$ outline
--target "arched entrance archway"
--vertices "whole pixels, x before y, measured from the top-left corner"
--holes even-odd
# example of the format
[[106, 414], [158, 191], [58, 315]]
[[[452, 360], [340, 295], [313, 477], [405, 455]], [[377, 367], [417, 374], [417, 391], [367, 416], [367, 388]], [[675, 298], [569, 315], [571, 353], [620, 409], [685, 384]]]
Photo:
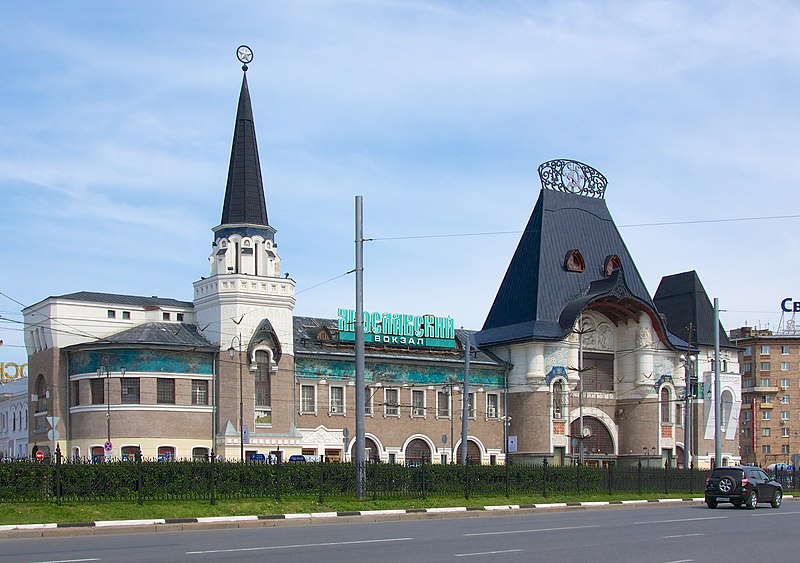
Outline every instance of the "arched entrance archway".
[[[469, 463], [481, 463], [481, 452], [480, 448], [476, 442], [472, 440], [467, 440], [467, 459]], [[457, 463], [461, 464], [461, 447], [459, 446], [456, 453], [457, 457]]]
[[410, 462], [415, 463], [424, 461], [431, 462], [431, 451], [430, 447], [426, 441], [420, 438], [417, 438], [410, 441], [407, 446], [405, 452], [405, 459], [407, 463]]
[[[583, 423], [584, 429], [591, 428], [591, 435], [583, 439], [584, 453], [585, 458], [590, 465], [605, 465], [609, 460], [608, 456], [613, 456], [615, 452], [614, 447], [613, 439], [608, 429], [599, 419], [589, 416], [583, 416]], [[570, 436], [576, 440], [580, 437], [580, 419], [576, 418], [570, 425]], [[580, 441], [571, 440], [573, 446], [572, 451], [576, 461], [580, 450]]]

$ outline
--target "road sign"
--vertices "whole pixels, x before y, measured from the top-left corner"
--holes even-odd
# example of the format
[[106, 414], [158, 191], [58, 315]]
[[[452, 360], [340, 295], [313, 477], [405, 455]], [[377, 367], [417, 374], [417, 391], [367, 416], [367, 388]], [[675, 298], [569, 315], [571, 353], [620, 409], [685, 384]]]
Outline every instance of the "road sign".
[[113, 448], [112, 442], [110, 441], [106, 441], [104, 445], [104, 449], [106, 452], [110, 452]]
[[345, 427], [345, 428], [342, 429], [343, 437], [344, 440], [347, 440], [349, 437], [349, 429]]
[[46, 417], [46, 419], [52, 428], [55, 429], [56, 426], [60, 420], [61, 417], [53, 416], [48, 416], [50, 417]]
[[54, 429], [53, 430], [49, 430], [47, 434], [48, 440], [53, 441], [58, 441], [60, 438], [60, 432]]
[[44, 459], [44, 455], [43, 451], [40, 450], [36, 452], [35, 457], [37, 461], [43, 461]]

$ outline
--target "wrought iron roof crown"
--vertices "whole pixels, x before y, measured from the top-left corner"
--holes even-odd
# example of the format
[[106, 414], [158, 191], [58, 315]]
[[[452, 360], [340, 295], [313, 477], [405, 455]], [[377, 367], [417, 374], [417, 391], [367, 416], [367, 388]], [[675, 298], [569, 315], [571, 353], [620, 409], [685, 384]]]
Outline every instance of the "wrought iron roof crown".
[[604, 199], [604, 195], [607, 185], [607, 180], [601, 173], [590, 166], [577, 161], [565, 159], [556, 159], [544, 163], [539, 166], [538, 171], [543, 189], [559, 191], [601, 199]]

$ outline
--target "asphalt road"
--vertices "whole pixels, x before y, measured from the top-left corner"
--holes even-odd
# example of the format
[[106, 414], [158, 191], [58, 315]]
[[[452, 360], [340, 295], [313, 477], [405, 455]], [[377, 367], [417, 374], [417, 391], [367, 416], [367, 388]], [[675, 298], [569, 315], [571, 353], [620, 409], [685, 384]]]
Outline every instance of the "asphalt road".
[[0, 540], [0, 562], [185, 561], [200, 563], [211, 561], [319, 561], [326, 563], [366, 561], [451, 561], [665, 562], [718, 561], [800, 561], [800, 544], [796, 535], [800, 529], [800, 502], [792, 501], [775, 510], [764, 505], [753, 511], [723, 506], [713, 511], [699, 504], [569, 510], [507, 515], [484, 514], [442, 519], [416, 519], [381, 522], [323, 524], [235, 529], [202, 530]]

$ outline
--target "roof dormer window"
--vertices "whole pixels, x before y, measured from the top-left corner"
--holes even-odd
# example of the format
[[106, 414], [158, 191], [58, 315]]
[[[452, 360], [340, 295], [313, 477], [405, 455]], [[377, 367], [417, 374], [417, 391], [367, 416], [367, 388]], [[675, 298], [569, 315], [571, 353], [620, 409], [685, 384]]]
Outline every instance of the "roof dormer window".
[[604, 268], [605, 277], [609, 277], [615, 270], [622, 268], [621, 261], [617, 255], [611, 255], [606, 258]]
[[579, 250], [577, 249], [572, 249], [566, 255], [564, 263], [564, 267], [567, 271], [580, 273], [584, 272], [585, 268], [585, 262]]

